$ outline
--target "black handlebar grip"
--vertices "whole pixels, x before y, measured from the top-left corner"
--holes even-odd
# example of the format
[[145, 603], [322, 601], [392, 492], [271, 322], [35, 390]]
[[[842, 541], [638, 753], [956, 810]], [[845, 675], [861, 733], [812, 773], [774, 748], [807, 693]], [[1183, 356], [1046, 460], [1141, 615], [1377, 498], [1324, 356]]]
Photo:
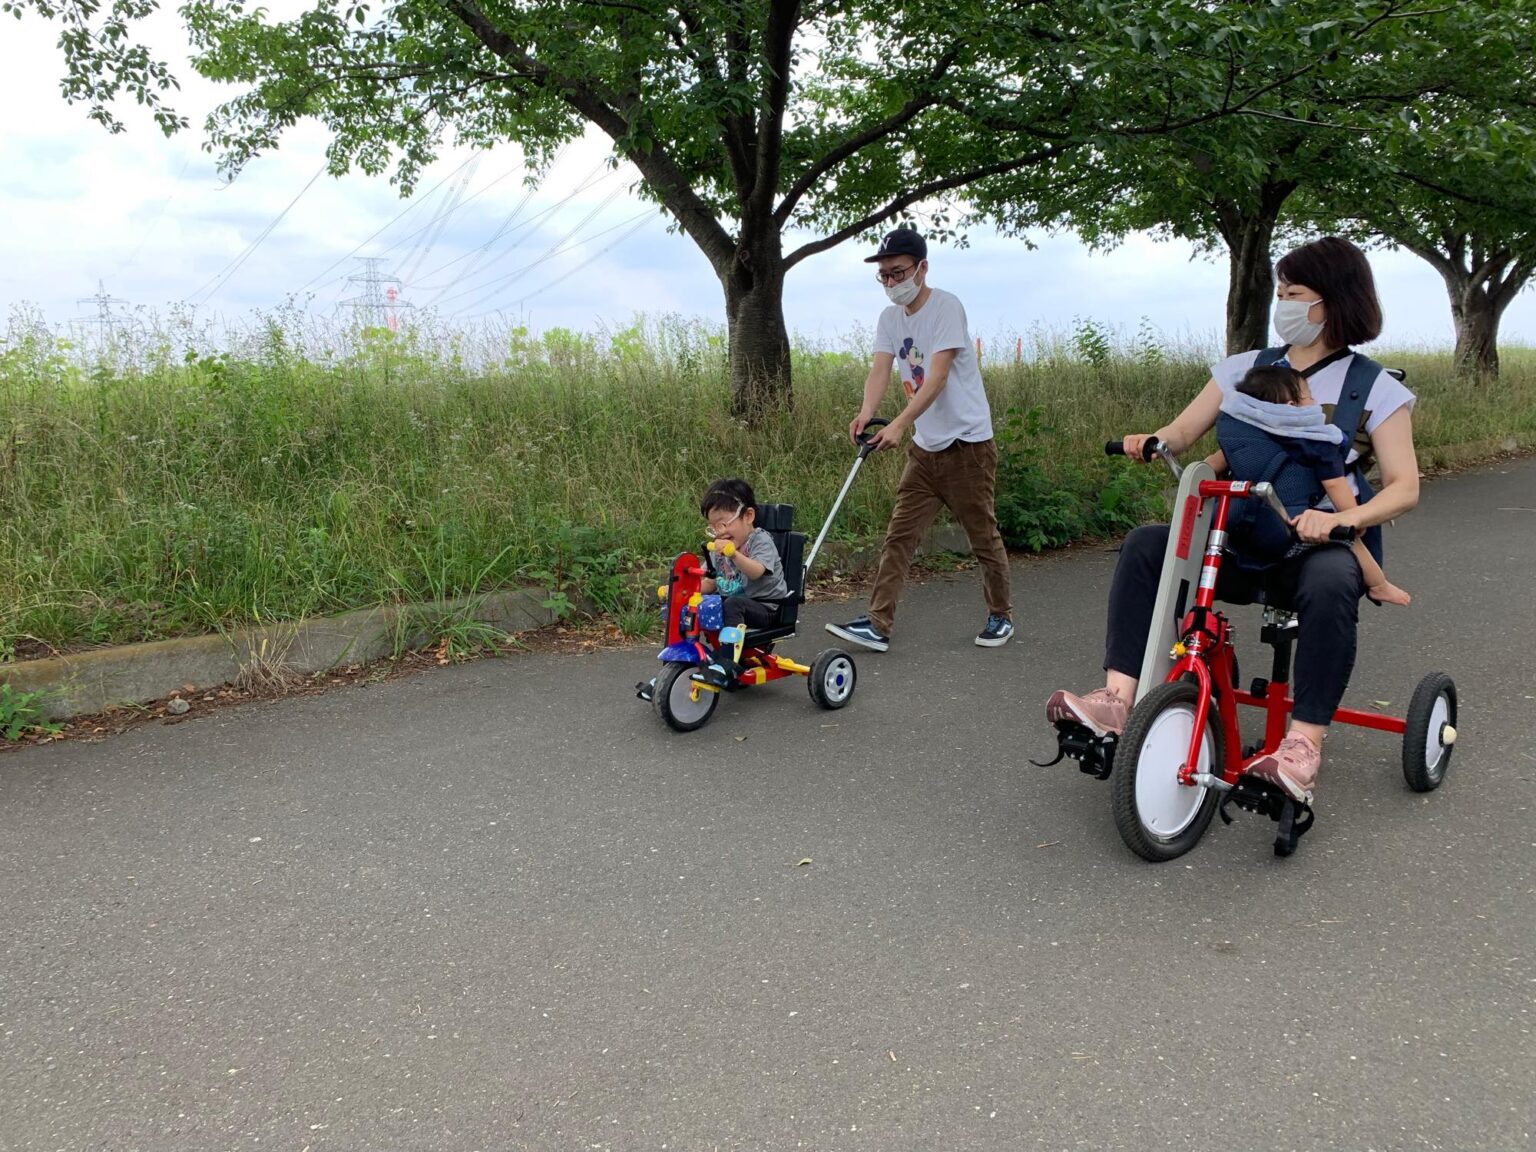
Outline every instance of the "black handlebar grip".
[[876, 417], [868, 421], [857, 437], [857, 442], [861, 444], [867, 444], [871, 433], [889, 424], [890, 420], [886, 418]]
[[[1123, 440], [1107, 441], [1104, 446], [1104, 451], [1107, 456], [1122, 456], [1126, 454]], [[1144, 461], [1150, 462], [1160, 446], [1160, 442], [1154, 437], [1144, 442], [1142, 457]]]
[[1343, 525], [1339, 525], [1331, 529], [1329, 535], [1329, 539], [1333, 541], [1352, 544], [1356, 537], [1354, 529], [1348, 526]]

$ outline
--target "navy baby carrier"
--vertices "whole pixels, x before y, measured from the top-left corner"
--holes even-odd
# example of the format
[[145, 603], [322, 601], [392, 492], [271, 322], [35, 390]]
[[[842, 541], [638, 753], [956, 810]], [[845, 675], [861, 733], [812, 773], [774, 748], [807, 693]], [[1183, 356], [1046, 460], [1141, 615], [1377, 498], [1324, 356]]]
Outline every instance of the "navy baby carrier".
[[[1271, 484], [1292, 517], [1320, 503], [1324, 494], [1316, 473], [1292, 444], [1224, 412], [1217, 417], [1216, 434], [1233, 477]], [[1293, 545], [1290, 533], [1267, 506], [1253, 500], [1234, 501], [1229, 514], [1228, 530], [1240, 563], [1247, 567], [1266, 568], [1284, 558]], [[1347, 451], [1354, 439], [1372, 387], [1384, 369], [1374, 361], [1355, 352], [1330, 421], [1345, 434], [1340, 451]], [[1357, 460], [1347, 471], [1355, 479], [1362, 505], [1375, 494]], [[1380, 564], [1383, 558], [1381, 527], [1373, 526], [1363, 533], [1364, 544]], [[1287, 347], [1261, 349], [1255, 365], [1268, 367], [1284, 358]]]

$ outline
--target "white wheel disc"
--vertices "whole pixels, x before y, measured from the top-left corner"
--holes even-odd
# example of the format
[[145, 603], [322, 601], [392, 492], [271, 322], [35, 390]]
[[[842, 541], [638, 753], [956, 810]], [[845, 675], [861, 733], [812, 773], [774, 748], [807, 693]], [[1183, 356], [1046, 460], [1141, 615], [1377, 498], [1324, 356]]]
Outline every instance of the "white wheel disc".
[[1445, 752], [1445, 746], [1442, 742], [1441, 736], [1443, 728], [1450, 720], [1450, 706], [1447, 698], [1443, 693], [1436, 697], [1427, 728], [1424, 763], [1428, 769], [1433, 770], [1438, 766]]
[[845, 656], [839, 656], [829, 662], [825, 670], [822, 681], [823, 692], [829, 703], [836, 704], [846, 701], [853, 690], [855, 677], [854, 667], [851, 659]]
[[[1180, 784], [1176, 776], [1187, 755], [1194, 722], [1193, 708], [1189, 706], [1172, 706], [1160, 713], [1153, 722], [1142, 745], [1136, 766], [1135, 797], [1138, 820], [1149, 833], [1161, 839], [1168, 839], [1180, 834], [1195, 818], [1206, 795], [1205, 787]], [[1197, 772], [1210, 772], [1212, 742], [1208, 730], [1202, 740]]]
[[693, 683], [687, 673], [682, 673], [673, 681], [668, 699], [668, 704], [673, 717], [683, 724], [691, 724], [700, 720], [708, 714], [714, 703], [715, 694], [700, 686], [697, 701], [692, 698]]

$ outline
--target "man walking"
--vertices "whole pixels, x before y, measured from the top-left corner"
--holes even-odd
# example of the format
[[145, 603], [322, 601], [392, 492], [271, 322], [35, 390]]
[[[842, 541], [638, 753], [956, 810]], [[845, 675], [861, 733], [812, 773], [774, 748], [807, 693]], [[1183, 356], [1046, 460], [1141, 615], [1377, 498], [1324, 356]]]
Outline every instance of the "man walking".
[[906, 400], [901, 412], [870, 438], [879, 450], [896, 448], [909, 428], [914, 432], [884, 543], [867, 616], [826, 628], [843, 639], [877, 651], [887, 651], [897, 605], [916, 549], [941, 506], [947, 507], [966, 533], [980, 566], [988, 617], [975, 642], [982, 647], [999, 647], [1013, 635], [1008, 559], [994, 516], [994, 490], [997, 456], [988, 404], [962, 304], [954, 294], [928, 286], [927, 242], [913, 229], [904, 226], [887, 234], [868, 263], [878, 264], [877, 278], [892, 303], [879, 316], [872, 367], [865, 383], [863, 405], [849, 428], [855, 440], [878, 410], [897, 364]]

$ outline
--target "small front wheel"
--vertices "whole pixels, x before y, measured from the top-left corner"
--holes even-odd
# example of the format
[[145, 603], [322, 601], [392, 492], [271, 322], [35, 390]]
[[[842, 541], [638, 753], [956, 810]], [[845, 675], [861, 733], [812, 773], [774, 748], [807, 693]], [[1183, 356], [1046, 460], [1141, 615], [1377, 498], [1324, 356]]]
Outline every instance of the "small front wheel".
[[1403, 773], [1408, 784], [1414, 791], [1427, 792], [1439, 788], [1448, 769], [1456, 738], [1457, 694], [1453, 679], [1442, 671], [1425, 675], [1416, 689], [1407, 712], [1403, 743]]
[[668, 662], [655, 680], [652, 701], [656, 712], [669, 727], [680, 732], [693, 731], [703, 726], [709, 719], [719, 700], [719, 692], [695, 684], [690, 677], [697, 670], [697, 665]]
[[832, 648], [818, 653], [812, 663], [808, 677], [808, 690], [815, 703], [824, 709], [833, 710], [843, 708], [852, 697], [856, 686], [856, 669], [852, 657], [842, 649]]
[[[1191, 850], [1205, 832], [1217, 807], [1217, 794], [1207, 787], [1181, 784], [1176, 776], [1190, 749], [1199, 688], [1195, 682], [1183, 680], [1155, 687], [1133, 709], [1116, 751], [1112, 788], [1112, 803], [1116, 827], [1127, 846], [1143, 858], [1156, 862], [1171, 860]], [[1208, 711], [1196, 772], [1218, 772], [1225, 761], [1222, 737], [1214, 707]]]

